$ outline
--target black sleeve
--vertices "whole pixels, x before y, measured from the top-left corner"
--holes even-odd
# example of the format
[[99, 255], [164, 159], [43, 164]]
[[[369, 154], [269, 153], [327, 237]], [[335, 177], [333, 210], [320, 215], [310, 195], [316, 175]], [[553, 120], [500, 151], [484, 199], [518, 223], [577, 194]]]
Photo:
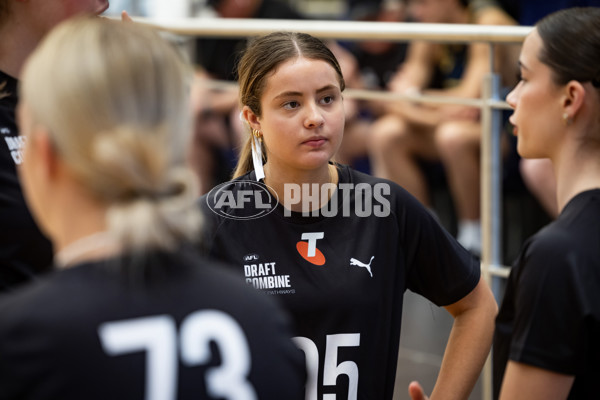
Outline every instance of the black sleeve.
[[53, 254], [51, 243], [42, 233], [31, 215], [23, 195], [16, 168], [23, 161], [22, 154], [25, 138], [20, 136], [15, 119], [15, 109], [18, 101], [17, 94], [17, 81], [13, 78], [0, 71], [0, 84], [3, 85], [0, 98], [0, 293], [14, 290], [19, 286], [35, 279], [38, 275], [50, 271]]
[[428, 211], [413, 197], [405, 192], [403, 204], [397, 207], [397, 217], [400, 225], [402, 242], [406, 244], [406, 268], [408, 289], [425, 297], [438, 306], [443, 306], [451, 304], [461, 299], [471, 292], [479, 282], [480, 274], [480, 266], [476, 259], [454, 239], [450, 233], [444, 229], [433, 215]]

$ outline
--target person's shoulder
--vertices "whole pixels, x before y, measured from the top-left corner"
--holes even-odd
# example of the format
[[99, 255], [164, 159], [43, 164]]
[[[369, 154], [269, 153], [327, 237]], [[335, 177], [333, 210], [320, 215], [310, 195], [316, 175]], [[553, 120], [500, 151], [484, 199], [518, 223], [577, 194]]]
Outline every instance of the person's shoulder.
[[344, 182], [344, 180], [348, 180], [352, 183], [367, 183], [373, 185], [379, 183], [388, 183], [396, 185], [391, 181], [381, 178], [372, 175], [355, 169], [347, 165], [343, 164], [336, 164], [338, 170], [341, 175], [340, 182]]
[[598, 252], [598, 248], [592, 239], [600, 233], [597, 222], [600, 217], [600, 190], [593, 190], [581, 193], [572, 199], [557, 218], [529, 239], [524, 246], [524, 254], [527, 260], [541, 268], [556, 269], [563, 273], [566, 265], [570, 268], [577, 268], [587, 263], [595, 262]]
[[34, 281], [21, 285], [14, 290], [0, 295], [0, 330], [0, 338], [4, 334], [6, 329], [19, 326], [25, 321], [44, 324], [45, 323], [51, 323], [51, 319], [47, 318], [46, 309], [58, 299], [65, 294], [57, 284], [59, 272], [51, 272], [38, 278]]
[[523, 246], [520, 254], [513, 267], [515, 276], [523, 286], [527, 281], [537, 286], [537, 282], [544, 277], [552, 277], [552, 281], [562, 281], [574, 272], [574, 268], [573, 259], [570, 254], [577, 245], [573, 240], [572, 235], [562, 225], [554, 221], [543, 228], [527, 240]]
[[539, 251], [544, 254], [563, 254], [567, 252], [571, 249], [577, 248], [581, 244], [586, 242], [590, 235], [594, 235], [598, 233], [599, 229], [597, 223], [598, 218], [600, 218], [600, 188], [582, 192], [573, 197], [566, 205], [559, 216], [553, 221], [538, 232], [530, 240], [529, 247]]
[[555, 254], [561, 254], [571, 246], [571, 238], [569, 232], [556, 221], [554, 221], [544, 227], [530, 238], [526, 244], [526, 248], [529, 253], [534, 253], [546, 257], [554, 257]]
[[340, 182], [345, 184], [344, 179], [355, 186], [359, 184], [367, 184], [374, 187], [385, 189], [385, 193], [390, 195], [393, 198], [397, 198], [403, 200], [416, 201], [409, 192], [397, 183], [387, 179], [377, 177], [354, 169], [348, 166], [340, 165], [338, 167], [342, 175]]
[[[575, 222], [581, 222], [590, 220], [595, 221], [600, 215], [600, 189], [591, 189], [579, 193], [570, 199], [563, 209], [559, 218], [560, 219], [569, 221], [570, 226]], [[577, 223], [575, 226], [580, 227]]]

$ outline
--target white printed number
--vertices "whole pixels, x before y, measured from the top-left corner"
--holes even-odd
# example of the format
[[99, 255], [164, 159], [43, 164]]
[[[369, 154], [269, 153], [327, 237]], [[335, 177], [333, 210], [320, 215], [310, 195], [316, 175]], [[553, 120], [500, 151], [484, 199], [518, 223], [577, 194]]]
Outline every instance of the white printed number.
[[[359, 347], [360, 343], [360, 333], [344, 334], [327, 335], [323, 374], [323, 386], [335, 386], [339, 375], [347, 375], [349, 380], [348, 391], [348, 400], [357, 400], [357, 394], [359, 374], [357, 363], [351, 361], [345, 361], [338, 364], [338, 347]], [[317, 400], [317, 389], [319, 362], [319, 356], [317, 347], [314, 342], [305, 337], [294, 337], [293, 340], [300, 349], [304, 351], [305, 355], [307, 369], [306, 400]], [[336, 400], [337, 398], [335, 394], [323, 394], [323, 400]]]
[[227, 314], [219, 311], [207, 310], [192, 313], [183, 320], [178, 337], [175, 320], [167, 315], [156, 316], [104, 323], [99, 328], [99, 335], [105, 352], [112, 356], [142, 351], [147, 351], [145, 395], [145, 400], [173, 399], [177, 398], [177, 383], [178, 347], [182, 362], [189, 367], [208, 363], [211, 357], [210, 342], [214, 342], [219, 350], [222, 362], [219, 366], [209, 369], [205, 376], [207, 392], [211, 397], [241, 400], [256, 400], [257, 396], [253, 387], [247, 380], [251, 362], [246, 337], [237, 322]]

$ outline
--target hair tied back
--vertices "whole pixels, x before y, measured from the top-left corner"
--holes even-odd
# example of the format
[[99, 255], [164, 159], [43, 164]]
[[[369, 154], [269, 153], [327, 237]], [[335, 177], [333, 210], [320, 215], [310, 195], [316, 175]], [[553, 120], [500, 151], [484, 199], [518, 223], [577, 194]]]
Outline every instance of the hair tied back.
[[597, 88], [600, 88], [600, 69], [599, 69], [596, 74], [594, 78], [591, 81], [592, 85]]

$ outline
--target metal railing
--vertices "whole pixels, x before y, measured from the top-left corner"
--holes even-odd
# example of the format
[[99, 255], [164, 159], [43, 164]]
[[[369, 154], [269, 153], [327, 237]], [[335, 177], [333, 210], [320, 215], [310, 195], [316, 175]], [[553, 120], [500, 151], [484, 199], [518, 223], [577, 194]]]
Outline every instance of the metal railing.
[[[483, 82], [482, 97], [474, 99], [416, 94], [406, 95], [382, 91], [346, 89], [345, 96], [366, 100], [417, 101], [423, 103], [446, 104], [461, 104], [480, 108], [482, 133], [481, 152], [481, 196], [482, 250], [481, 265], [483, 278], [492, 286], [492, 276], [507, 277], [511, 269], [501, 263], [501, 156], [500, 152], [501, 122], [501, 110], [511, 108], [500, 97], [500, 77], [494, 70], [494, 44], [521, 43], [533, 27], [514, 26], [377, 22], [368, 22], [325, 20], [282, 20], [199, 18], [160, 19], [133, 18], [136, 22], [178, 35], [229, 38], [241, 38], [266, 34], [274, 31], [287, 30], [301, 31], [323, 39], [411, 41], [418, 40], [442, 43], [484, 43], [489, 44], [490, 72]], [[488, 357], [483, 373], [483, 400], [492, 399], [491, 365]], [[215, 87], [231, 87], [230, 83], [214, 82]]]

